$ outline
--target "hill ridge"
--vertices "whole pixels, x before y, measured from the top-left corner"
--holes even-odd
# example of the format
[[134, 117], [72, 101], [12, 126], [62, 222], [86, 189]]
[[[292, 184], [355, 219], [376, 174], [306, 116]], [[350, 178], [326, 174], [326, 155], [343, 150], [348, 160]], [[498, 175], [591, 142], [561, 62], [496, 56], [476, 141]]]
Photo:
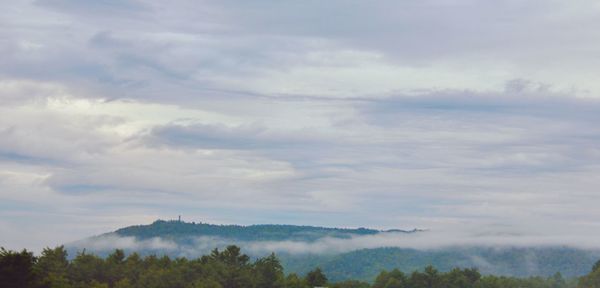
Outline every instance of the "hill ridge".
[[406, 230], [398, 229], [381, 230], [362, 227], [356, 228], [341, 228], [303, 225], [281, 224], [257, 224], [249, 225], [227, 224], [214, 224], [199, 222], [186, 222], [178, 220], [159, 220], [147, 225], [134, 225], [118, 229], [111, 233], [121, 236], [133, 236], [140, 239], [144, 239], [156, 237], [163, 237], [174, 238], [190, 236], [212, 236], [249, 241], [271, 240], [275, 241], [280, 240], [290, 240], [313, 241], [323, 237], [346, 238], [354, 236], [374, 235], [381, 233], [413, 233], [423, 231], [419, 229]]

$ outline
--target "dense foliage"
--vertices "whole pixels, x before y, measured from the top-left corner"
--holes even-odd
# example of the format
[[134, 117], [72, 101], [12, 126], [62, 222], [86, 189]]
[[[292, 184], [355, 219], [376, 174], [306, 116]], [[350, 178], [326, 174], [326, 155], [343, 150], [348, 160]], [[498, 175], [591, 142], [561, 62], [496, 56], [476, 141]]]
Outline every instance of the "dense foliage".
[[273, 254], [253, 261], [236, 246], [230, 246], [222, 251], [215, 249], [209, 254], [196, 259], [176, 258], [150, 256], [142, 257], [135, 253], [126, 256], [122, 250], [116, 250], [105, 259], [82, 251], [69, 262], [66, 251], [63, 246], [52, 249], [46, 247], [38, 258], [26, 251], [17, 252], [0, 249], [0, 286], [10, 288], [46, 287], [75, 288], [79, 287], [110, 288], [142, 287], [195, 288], [303, 288], [321, 286], [340, 288], [509, 288], [513, 287], [532, 288], [589, 288], [600, 287], [600, 261], [596, 263], [590, 273], [579, 278], [567, 281], [558, 273], [550, 277], [540, 277], [520, 278], [492, 276], [482, 276], [478, 270], [456, 268], [444, 273], [429, 265], [423, 271], [417, 271], [407, 274], [397, 269], [389, 271], [381, 271], [371, 284], [354, 280], [332, 283], [320, 268], [310, 271], [303, 277], [293, 273], [286, 276], [278, 258]]

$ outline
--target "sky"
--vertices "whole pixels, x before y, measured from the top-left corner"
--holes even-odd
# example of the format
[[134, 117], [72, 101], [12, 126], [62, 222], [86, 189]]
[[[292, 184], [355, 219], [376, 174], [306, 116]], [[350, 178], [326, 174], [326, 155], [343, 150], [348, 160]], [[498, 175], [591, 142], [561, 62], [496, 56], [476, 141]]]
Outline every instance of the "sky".
[[38, 0], [34, 1], [1, 1], [0, 18], [0, 230], [0, 247], [37, 250], [136, 224], [147, 224], [159, 218], [222, 224], [276, 224], [467, 231], [471, 235], [502, 235], [502, 241], [511, 242], [510, 234], [535, 243], [536, 239], [568, 239], [569, 243], [600, 238], [600, 77], [600, 3], [594, 0], [494, 1], [467, 0], [377, 1], [231, 1]]

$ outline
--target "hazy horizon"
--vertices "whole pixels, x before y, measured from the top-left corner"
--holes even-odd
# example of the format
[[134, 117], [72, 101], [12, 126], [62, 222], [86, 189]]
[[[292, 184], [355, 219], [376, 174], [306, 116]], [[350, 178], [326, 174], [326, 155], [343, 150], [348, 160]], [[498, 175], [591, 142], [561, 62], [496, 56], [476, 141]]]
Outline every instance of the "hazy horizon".
[[[176, 1], [116, 0], [94, 1], [37, 0], [33, 1], [3, 1], [0, 16], [0, 242], [1, 247], [36, 251], [125, 227], [183, 215], [185, 221], [244, 225], [265, 223], [385, 229], [427, 229], [456, 243], [487, 242], [496, 244], [571, 245], [600, 248], [600, 192], [600, 56], [600, 3], [590, 0], [566, 1], [356, 1]], [[397, 240], [370, 239], [371, 243], [390, 243]]]
[[[376, 234], [361, 235], [352, 233], [350, 237], [342, 237], [331, 235], [313, 239], [255, 240], [246, 240], [236, 237], [214, 236], [195, 236], [191, 234], [185, 234], [172, 238], [173, 234], [162, 237], [137, 238], [133, 236], [125, 236], [118, 233], [111, 232], [71, 242], [65, 244], [67, 248], [79, 251], [110, 253], [116, 249], [124, 249], [128, 251], [152, 251], [170, 254], [179, 253], [185, 257], [196, 257], [207, 254], [215, 248], [221, 249], [229, 245], [236, 245], [252, 255], [267, 255], [273, 252], [295, 255], [310, 254], [328, 254], [333, 255], [363, 249], [390, 248], [404, 248], [420, 250], [431, 250], [459, 248], [497, 248], [501, 249], [518, 248], [572, 248], [600, 252], [600, 247], [595, 239], [591, 238], [584, 242], [580, 237], [569, 235], [534, 235], [511, 233], [495, 230], [484, 230], [476, 231], [447, 229], [440, 231], [425, 230], [399, 231], [380, 231]], [[181, 243], [182, 238], [187, 243]], [[266, 224], [270, 225], [282, 225], [280, 224]]]

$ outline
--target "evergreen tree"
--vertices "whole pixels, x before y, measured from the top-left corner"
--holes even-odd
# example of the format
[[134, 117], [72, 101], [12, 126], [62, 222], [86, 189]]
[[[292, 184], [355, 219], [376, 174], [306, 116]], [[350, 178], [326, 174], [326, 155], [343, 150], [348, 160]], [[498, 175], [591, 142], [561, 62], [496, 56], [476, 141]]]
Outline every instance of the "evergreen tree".
[[23, 288], [34, 287], [36, 277], [33, 269], [36, 259], [31, 252], [24, 250], [20, 252], [8, 251], [3, 248], [0, 248], [0, 283], [2, 287], [11, 288]]
[[311, 271], [307, 273], [306, 277], [306, 281], [309, 286], [312, 287], [316, 287], [325, 286], [327, 283], [328, 279], [319, 267], [315, 268], [317, 269]]
[[57, 288], [62, 287], [60, 288], [70, 287], [68, 278], [69, 262], [67, 259], [67, 252], [64, 248], [64, 246], [60, 246], [53, 249], [49, 248], [45, 248], [42, 252], [41, 256], [39, 257], [35, 266], [34, 270], [38, 279], [38, 284], [40, 287]]
[[278, 288], [283, 287], [284, 281], [284, 277], [283, 268], [273, 252], [270, 256], [257, 260], [255, 264], [255, 272], [257, 280], [256, 285], [257, 287], [266, 288]]

